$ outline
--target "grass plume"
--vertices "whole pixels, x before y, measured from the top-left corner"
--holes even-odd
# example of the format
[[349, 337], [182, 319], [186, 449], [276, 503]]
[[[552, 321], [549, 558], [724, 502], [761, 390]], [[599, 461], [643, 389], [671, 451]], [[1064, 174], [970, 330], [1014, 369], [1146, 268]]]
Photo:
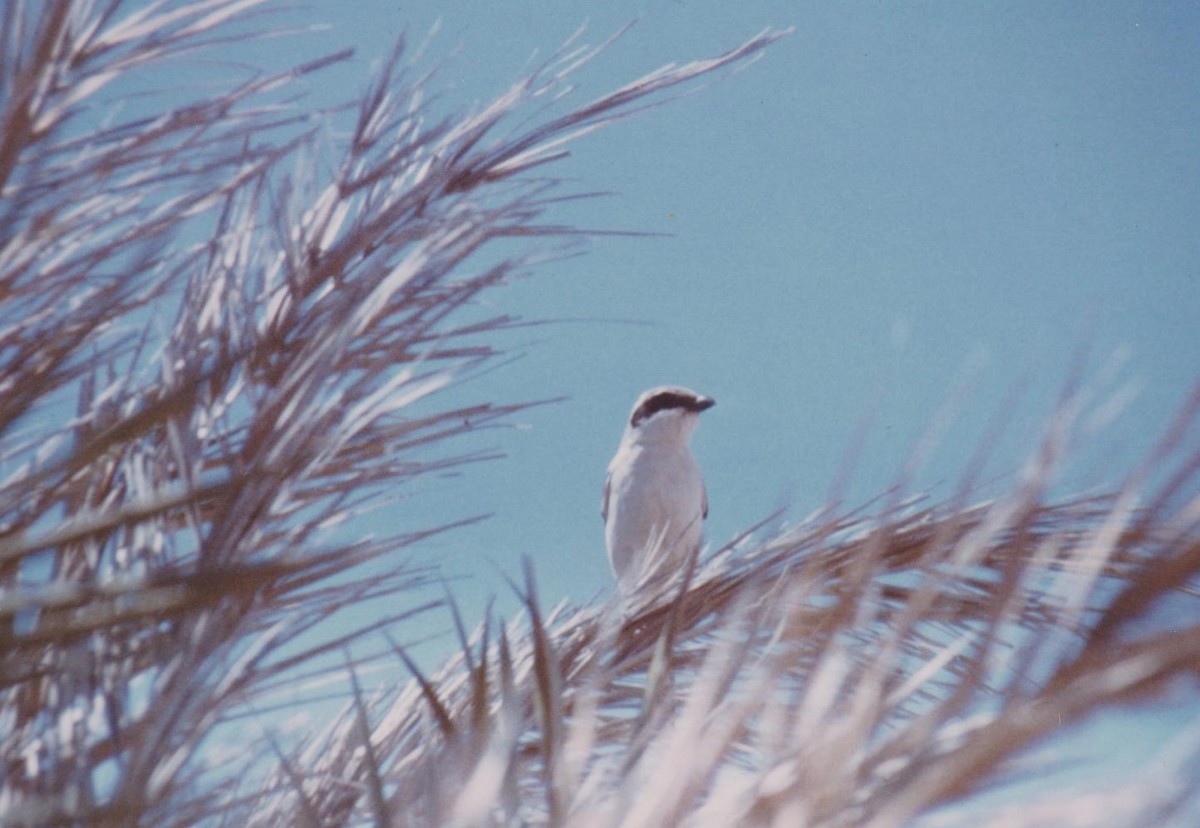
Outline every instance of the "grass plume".
[[[543, 611], [531, 586], [522, 588], [527, 612], [508, 626], [485, 620], [457, 657], [378, 701], [372, 742], [389, 761], [379, 772], [391, 787], [390, 807], [413, 825], [544, 824], [582, 826], [727, 825], [907, 825], [1011, 778], [1013, 757], [1096, 711], [1162, 694], [1200, 669], [1200, 617], [1195, 604], [1200, 548], [1199, 446], [1195, 444], [1198, 393], [1143, 470], [1163, 472], [1159, 489], [1141, 490], [1148, 477], [1135, 472], [1118, 492], [1065, 501], [1047, 498], [1063, 431], [1056, 426], [1033, 456], [1023, 481], [990, 503], [891, 501], [875, 514], [823, 512], [803, 524], [742, 539], [711, 556], [691, 578], [623, 607], [616, 602]], [[1048, 812], [1078, 824], [1157, 824], [1200, 796], [1190, 773], [1199, 757], [1194, 738], [1171, 777], [1121, 808], [1121, 822], [1103, 820], [1108, 791], [1064, 802], [1048, 798], [1025, 817], [1008, 812], [994, 824], [1040, 824]], [[330, 768], [355, 767], [351, 719], [344, 720], [323, 742]], [[309, 796], [336, 785], [323, 767], [310, 777]], [[286, 811], [292, 794], [279, 788], [267, 813]], [[1171, 605], [1171, 624], [1162, 624], [1163, 604]]]

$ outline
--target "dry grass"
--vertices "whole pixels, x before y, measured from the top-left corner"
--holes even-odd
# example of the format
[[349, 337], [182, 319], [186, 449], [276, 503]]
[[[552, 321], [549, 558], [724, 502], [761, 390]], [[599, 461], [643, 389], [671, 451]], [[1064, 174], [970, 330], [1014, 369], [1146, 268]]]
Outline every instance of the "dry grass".
[[[461, 439], [517, 411], [522, 403], [448, 406], [437, 393], [497, 355], [488, 343], [514, 319], [463, 315], [478, 296], [534, 264], [550, 243], [579, 233], [542, 219], [563, 190], [545, 171], [570, 142], [705, 74], [752, 59], [781, 34], [770, 31], [715, 59], [665, 68], [583, 106], [543, 108], [599, 50], [571, 44], [478, 113], [439, 121], [426, 110], [429, 78], [408, 65], [401, 45], [360, 99], [351, 135], [330, 164], [315, 163], [315, 127], [288, 99], [294, 82], [344, 54], [124, 120], [103, 93], [187, 52], [254, 36], [245, 19], [261, 2], [12, 2], [0, 10], [0, 717], [0, 819], [5, 824], [220, 825], [902, 825], [1002, 775], [1007, 759], [1061, 725], [1109, 705], [1158, 692], [1199, 666], [1194, 590], [1200, 555], [1195, 399], [1153, 457], [1110, 495], [1053, 503], [1046, 494], [1079, 404], [1070, 392], [1022, 483], [996, 502], [919, 508], [895, 495], [874, 515], [828, 511], [804, 525], [742, 539], [638, 605], [541, 609], [530, 572], [521, 586], [527, 616], [506, 624], [488, 616], [443, 667], [423, 677], [401, 645], [407, 620], [423, 612], [427, 570], [394, 564], [396, 553], [447, 527], [427, 526], [400, 537], [361, 540], [343, 527], [413, 481], [480, 459]], [[290, 740], [247, 726], [288, 684], [346, 683], [350, 701], [325, 731]], [[1180, 777], [1130, 810], [1130, 824], [1148, 824], [1195, 797], [1195, 743], [1179, 759]], [[418, 680], [374, 692], [347, 645], [368, 636], [388, 642], [385, 664]], [[330, 622], [339, 607], [388, 597], [396, 612], [350, 629]], [[512, 239], [530, 244], [524, 256], [476, 255]], [[1166, 599], [1188, 606], [1169, 627], [1154, 622]]]
[[[958, 501], [924, 509], [897, 500], [874, 516], [822, 514], [805, 524], [726, 547], [662, 596], [639, 596], [634, 606], [562, 607], [544, 617], [530, 578], [524, 586], [527, 616], [511, 626], [488, 620], [444, 667], [370, 705], [355, 705], [312, 754], [326, 757], [304, 780], [276, 778], [271, 815], [305, 806], [323, 822], [342, 823], [337, 792], [348, 768], [379, 783], [379, 805], [359, 800], [363, 821], [415, 825], [550, 824], [581, 826], [736, 825], [904, 825], [1008, 777], [1008, 759], [1095, 711], [1164, 692], [1200, 667], [1200, 613], [1194, 601], [1200, 542], [1195, 433], [1197, 397], [1143, 471], [1164, 471], [1165, 484], [1147, 493], [1137, 472], [1119, 492], [1068, 502], [1046, 502], [1067, 403], [1020, 486], [994, 502], [969, 507]], [[1200, 739], [1192, 738], [1166, 775], [1125, 792], [1121, 809], [1112, 808], [1110, 790], [1063, 802], [1046, 792], [1046, 802], [998, 815], [995, 824], [1161, 824], [1183, 805], [1196, 808]], [[1173, 601], [1170, 625], [1160, 619], [1164, 601]], [[1190, 428], [1192, 450], [1181, 451]]]

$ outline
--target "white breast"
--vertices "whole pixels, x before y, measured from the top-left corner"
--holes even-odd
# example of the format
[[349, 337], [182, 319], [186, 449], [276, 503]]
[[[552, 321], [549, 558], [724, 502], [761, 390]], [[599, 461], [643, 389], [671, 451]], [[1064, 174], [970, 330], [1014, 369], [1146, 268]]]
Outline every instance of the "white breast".
[[700, 545], [703, 534], [703, 512], [704, 490], [699, 466], [686, 443], [622, 445], [609, 467], [606, 534], [609, 559], [622, 591], [630, 591], [647, 573], [663, 578], [684, 565], [688, 554]]

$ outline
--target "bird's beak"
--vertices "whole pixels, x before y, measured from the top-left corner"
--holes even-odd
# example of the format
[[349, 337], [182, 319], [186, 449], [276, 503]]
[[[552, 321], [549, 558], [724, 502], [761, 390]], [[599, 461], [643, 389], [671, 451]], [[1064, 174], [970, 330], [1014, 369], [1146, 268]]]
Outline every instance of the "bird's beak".
[[713, 398], [701, 396], [696, 401], [692, 407], [694, 411], [698, 413], [708, 409], [714, 406], [716, 402]]

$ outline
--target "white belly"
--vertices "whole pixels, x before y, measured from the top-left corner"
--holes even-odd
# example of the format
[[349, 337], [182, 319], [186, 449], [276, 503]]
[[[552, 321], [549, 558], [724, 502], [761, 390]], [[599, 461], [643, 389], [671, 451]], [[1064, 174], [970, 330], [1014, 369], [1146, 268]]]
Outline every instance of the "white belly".
[[635, 447], [624, 452], [614, 460], [609, 492], [606, 538], [610, 562], [623, 591], [630, 591], [645, 574], [652, 573], [659, 579], [684, 566], [688, 555], [700, 545], [703, 535], [703, 485], [699, 466], [689, 450], [664, 451]]

